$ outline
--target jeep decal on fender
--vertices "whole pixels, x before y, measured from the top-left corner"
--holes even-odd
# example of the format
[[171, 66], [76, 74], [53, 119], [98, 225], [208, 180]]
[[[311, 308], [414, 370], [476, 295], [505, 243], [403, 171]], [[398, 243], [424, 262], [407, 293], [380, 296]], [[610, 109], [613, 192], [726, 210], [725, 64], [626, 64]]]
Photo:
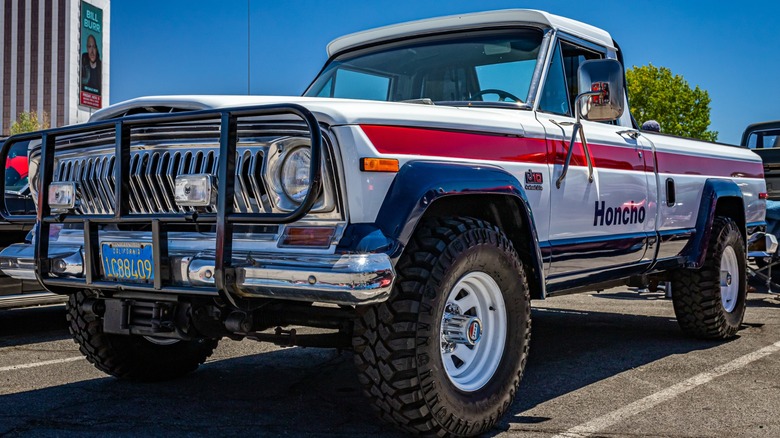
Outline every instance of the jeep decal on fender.
[[627, 225], [641, 223], [645, 222], [646, 212], [644, 206], [638, 205], [632, 201], [621, 206], [613, 207], [605, 207], [605, 201], [595, 201], [594, 221], [592, 226], [598, 226]]

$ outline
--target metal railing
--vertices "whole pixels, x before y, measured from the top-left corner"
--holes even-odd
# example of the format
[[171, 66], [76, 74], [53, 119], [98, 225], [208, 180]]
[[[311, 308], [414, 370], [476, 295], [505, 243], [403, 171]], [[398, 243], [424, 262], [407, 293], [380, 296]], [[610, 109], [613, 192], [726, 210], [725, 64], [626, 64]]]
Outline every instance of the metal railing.
[[[184, 224], [210, 224], [216, 227], [215, 266], [214, 278], [217, 292], [230, 302], [235, 302], [230, 292], [235, 289], [236, 275], [231, 263], [233, 252], [232, 236], [234, 223], [282, 224], [294, 222], [304, 217], [312, 208], [321, 192], [323, 184], [321, 167], [323, 139], [317, 120], [311, 112], [296, 103], [267, 105], [159, 115], [142, 115], [71, 126], [12, 136], [6, 140], [0, 152], [0, 193], [5, 191], [5, 165], [10, 147], [20, 142], [37, 141], [41, 142], [36, 215], [12, 214], [4, 201], [0, 207], [0, 213], [7, 221], [15, 223], [35, 223], [35, 255], [36, 275], [41, 283], [52, 291], [66, 293], [76, 288], [88, 288], [196, 294], [213, 293], [214, 288], [198, 287], [180, 287], [164, 284], [163, 261], [168, 260], [167, 235], [169, 227]], [[151, 127], [178, 122], [211, 122], [219, 125], [219, 150], [216, 171], [218, 180], [216, 212], [175, 212], [155, 213], [148, 199], [144, 201], [139, 189], [144, 184], [132, 178], [131, 169], [138, 154], [131, 154], [131, 129]], [[240, 118], [291, 116], [301, 118], [309, 132], [311, 146], [309, 190], [297, 209], [288, 213], [237, 211], [236, 185], [256, 184], [251, 177], [236, 177], [236, 168], [242, 164], [240, 156], [237, 160], [238, 122]], [[101, 130], [114, 130], [114, 146], [113, 166], [97, 162], [76, 171], [93, 175], [85, 190], [90, 190], [104, 203], [100, 208], [66, 213], [51, 213], [47, 189], [53, 180], [57, 139], [92, 133]], [[150, 225], [153, 245], [153, 284], [119, 283], [99, 278], [99, 226], [107, 224]], [[84, 245], [84, 278], [61, 278], [51, 276], [51, 264], [48, 257], [51, 225], [62, 223], [78, 223], [83, 225]], [[149, 209], [137, 208], [143, 201]], [[108, 201], [113, 193], [113, 205]]]

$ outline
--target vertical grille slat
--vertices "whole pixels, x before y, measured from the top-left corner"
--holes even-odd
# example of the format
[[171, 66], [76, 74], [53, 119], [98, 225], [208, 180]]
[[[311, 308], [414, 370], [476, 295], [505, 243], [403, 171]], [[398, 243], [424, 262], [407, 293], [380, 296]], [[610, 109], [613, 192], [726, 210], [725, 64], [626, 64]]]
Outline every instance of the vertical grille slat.
[[130, 211], [135, 211], [139, 213], [149, 213], [148, 207], [143, 200], [143, 196], [138, 183], [139, 179], [138, 170], [140, 158], [138, 154], [132, 154], [130, 161], [130, 178], [129, 185], [131, 189], [132, 195], [130, 198], [132, 210]]
[[262, 179], [263, 163], [264, 154], [259, 151], [253, 155], [251, 165], [249, 168], [249, 180], [252, 192], [258, 206], [259, 212], [270, 213], [271, 211], [271, 207], [268, 198], [266, 189]]
[[[166, 173], [167, 177], [168, 184], [171, 190], [171, 193], [174, 193], [175, 187], [175, 179], [178, 174], [178, 172], [181, 160], [181, 153], [176, 150], [171, 156]], [[177, 204], [175, 204], [174, 212], [181, 212], [185, 210]]]
[[100, 172], [102, 161], [100, 157], [93, 157], [91, 170], [89, 178], [92, 189], [96, 197], [95, 202], [100, 206], [100, 210], [101, 214], [105, 214], [109, 211], [108, 206], [104, 199], [103, 195], [101, 191], [100, 182]]
[[101, 188], [102, 196], [107, 206], [107, 213], [110, 214], [114, 212], [115, 204], [113, 201], [114, 196], [114, 192], [111, 186], [109, 178], [113, 178], [111, 160], [113, 158], [104, 156], [100, 158], [101, 166], [100, 172], [98, 176], [98, 180]]
[[101, 212], [97, 194], [94, 190], [94, 187], [92, 183], [92, 176], [94, 164], [94, 158], [88, 158], [85, 162], [82, 172], [82, 176], [79, 183], [83, 186], [88, 197], [83, 200], [87, 205], [87, 210], [92, 212], [93, 214]]
[[112, 205], [112, 209], [111, 213], [114, 213], [116, 208], [118, 204], [114, 198], [116, 183], [114, 172], [115, 156], [109, 156], [108, 159], [108, 164], [106, 172], [107, 177], [105, 178], [107, 185], [108, 190], [107, 195], [111, 201]]
[[175, 201], [173, 195], [173, 188], [166, 185], [167, 181], [165, 175], [170, 157], [170, 153], [161, 153], [157, 152], [155, 153], [157, 165], [154, 172], [154, 176], [160, 196], [164, 203], [164, 208], [166, 208], [168, 212], [176, 211]]
[[100, 157], [94, 157], [92, 160], [92, 164], [89, 179], [93, 192], [96, 197], [96, 204], [99, 206], [101, 214], [106, 214], [109, 212], [109, 208], [101, 192], [100, 183], [100, 173], [101, 161]]
[[156, 166], [156, 162], [159, 158], [159, 154], [151, 152], [145, 152], [143, 158], [142, 180], [144, 183], [144, 188], [154, 213], [160, 213], [166, 211], [157, 186], [155, 183], [155, 179], [153, 176]]
[[244, 212], [248, 211], [248, 199], [246, 199], [246, 192], [241, 175], [240, 169], [243, 167], [244, 158], [244, 154], [237, 154], [235, 165], [236, 173], [235, 179], [234, 202], [234, 211], [239, 212]]

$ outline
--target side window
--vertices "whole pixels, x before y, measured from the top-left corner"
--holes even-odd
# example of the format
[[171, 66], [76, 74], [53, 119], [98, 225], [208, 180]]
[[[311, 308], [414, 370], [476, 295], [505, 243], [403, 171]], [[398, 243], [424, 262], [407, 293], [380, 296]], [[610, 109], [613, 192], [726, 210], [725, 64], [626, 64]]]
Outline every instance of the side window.
[[578, 68], [585, 60], [599, 59], [604, 58], [600, 53], [586, 49], [576, 45], [561, 41], [560, 46], [562, 52], [563, 64], [569, 95], [569, 102], [570, 108], [574, 108], [574, 101], [579, 92], [578, 87]]
[[751, 133], [748, 143], [748, 147], [751, 149], [757, 149], [780, 148], [780, 131], [759, 131]]
[[556, 47], [543, 90], [539, 107], [541, 111], [556, 114], [571, 116], [565, 76], [562, 63], [560, 45], [556, 43]]

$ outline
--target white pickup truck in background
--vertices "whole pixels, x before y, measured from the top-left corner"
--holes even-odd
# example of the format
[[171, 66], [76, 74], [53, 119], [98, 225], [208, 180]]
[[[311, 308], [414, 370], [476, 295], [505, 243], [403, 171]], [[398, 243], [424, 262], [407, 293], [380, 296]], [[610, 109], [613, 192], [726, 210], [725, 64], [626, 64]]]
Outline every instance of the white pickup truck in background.
[[[509, 10], [423, 20], [347, 35], [328, 45], [329, 60], [303, 97], [169, 96], [133, 99], [96, 112], [89, 123], [8, 138], [0, 162], [14, 145], [28, 144], [37, 215], [2, 214], [9, 222], [36, 224], [34, 241], [11, 246], [0, 253], [0, 269], [13, 277], [39, 280], [48, 290], [69, 296], [70, 330], [85, 356], [98, 368], [119, 378], [146, 381], [173, 378], [198, 368], [223, 337], [308, 346], [353, 348], [361, 384], [381, 417], [409, 432], [427, 435], [473, 436], [489, 430], [511, 404], [525, 367], [531, 331], [530, 301], [573, 292], [597, 290], [648, 277], [671, 282], [676, 315], [683, 330], [696, 337], [723, 339], [735, 336], [744, 316], [746, 291], [746, 241], [763, 228], [766, 194], [761, 159], [750, 150], [639, 131], [633, 123], [626, 98], [621, 50], [605, 30], [539, 11]], [[302, 334], [288, 326], [327, 328], [326, 333]]]

